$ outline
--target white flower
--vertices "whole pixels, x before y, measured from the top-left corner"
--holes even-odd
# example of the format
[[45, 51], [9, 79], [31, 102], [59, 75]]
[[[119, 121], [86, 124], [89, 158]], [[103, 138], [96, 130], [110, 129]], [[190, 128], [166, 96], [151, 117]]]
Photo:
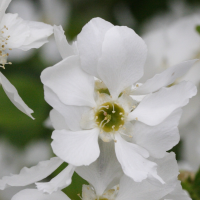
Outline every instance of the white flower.
[[[144, 180], [140, 183], [135, 182], [128, 177], [124, 175], [121, 179], [118, 185], [114, 186], [109, 184], [108, 182], [104, 182], [104, 186], [105, 190], [99, 193], [99, 186], [102, 185], [102, 179], [97, 175], [101, 172], [97, 173], [98, 169], [93, 168], [89, 167], [89, 168], [85, 167], [85, 170], [80, 169], [79, 174], [88, 181], [92, 185], [83, 185], [82, 194], [82, 199], [85, 200], [106, 199], [109, 200], [133, 200], [131, 199], [138, 200], [150, 200], [148, 199], [161, 200], [167, 199], [174, 200], [178, 200], [182, 199], [187, 200], [191, 200], [186, 192], [181, 188], [180, 181], [176, 180], [179, 173], [174, 153], [169, 153], [171, 154], [166, 154], [164, 158], [154, 160], [158, 165], [158, 174], [166, 183], [162, 185], [154, 185], [148, 182], [148, 180]], [[93, 175], [91, 178], [90, 171]], [[92, 172], [95, 171], [95, 173]]]
[[[52, 147], [55, 154], [65, 161], [75, 166], [88, 165], [95, 161], [99, 156], [100, 152], [98, 142], [99, 137], [105, 142], [115, 141], [115, 150], [117, 158], [120, 163], [125, 174], [134, 180], [139, 182], [147, 178], [157, 179], [162, 182], [158, 176], [156, 170], [156, 163], [149, 160], [149, 156], [163, 157], [166, 151], [173, 147], [179, 140], [177, 125], [181, 114], [180, 108], [188, 103], [188, 99], [196, 94], [196, 88], [191, 82], [183, 82], [178, 85], [168, 88], [163, 87], [174, 82], [175, 79], [186, 72], [192, 65], [195, 61], [188, 61], [176, 66], [159, 74], [148, 80], [144, 84], [136, 83], [143, 76], [143, 67], [146, 55], [146, 46], [141, 38], [132, 30], [126, 27], [121, 27], [115, 26], [97, 17], [84, 26], [82, 32], [78, 35], [77, 40], [72, 46], [68, 44], [60, 27], [55, 27], [55, 35], [59, 50], [64, 60], [52, 67], [45, 69], [41, 76], [45, 91], [45, 99], [56, 111], [51, 114], [57, 116], [52, 118], [55, 129], [52, 136], [53, 140]], [[95, 82], [95, 77], [99, 78]]]
[[[4, 14], [11, 0], [0, 0], [0, 43], [0, 63], [4, 69], [4, 64], [12, 64], [7, 61], [8, 54], [7, 50], [20, 49], [26, 51], [32, 48], [40, 48], [43, 44], [47, 42], [47, 38], [52, 34], [52, 27], [43, 23], [37, 22], [26, 21], [19, 17], [18, 18], [18, 14]], [[25, 104], [12, 84], [8, 81], [4, 75], [0, 71], [0, 83], [2, 86], [8, 97], [15, 106], [20, 110], [32, 118], [33, 118], [30, 114], [34, 112]]]
[[20, 49], [26, 51], [32, 48], [38, 48], [48, 41], [47, 39], [52, 33], [52, 27], [49, 25], [39, 22], [26, 21], [19, 17], [18, 18], [18, 14], [11, 14], [9, 13], [5, 14], [5, 12], [11, 0], [1, 0], [0, 3], [0, 8], [1, 12], [0, 17], [0, 44], [1, 42], [0, 51], [0, 63], [4, 68], [4, 65], [8, 63], [7, 60], [8, 55], [7, 50], [10, 50], [15, 48]]
[[[128, 177], [124, 175], [121, 179], [119, 184], [114, 187], [109, 185], [108, 183], [105, 183], [105, 191], [102, 191], [102, 193], [97, 193], [99, 185], [102, 181], [97, 178], [98, 177], [93, 176], [93, 181], [89, 181], [90, 185], [83, 185], [82, 194], [82, 199], [85, 200], [106, 199], [109, 200], [133, 200], [131, 199], [138, 200], [150, 200], [148, 199], [160, 200], [169, 199], [174, 200], [178, 200], [182, 199], [187, 200], [191, 200], [185, 191], [182, 190], [180, 183], [177, 179], [177, 175], [179, 174], [177, 165], [174, 153], [169, 153], [171, 154], [166, 154], [164, 158], [154, 160], [158, 165], [158, 173], [161, 178], [166, 182], [162, 185], [153, 185], [146, 180], [144, 180], [140, 183], [135, 182]], [[81, 176], [88, 181], [89, 177], [89, 173], [85, 173], [86, 170], [82, 172]], [[91, 168], [87, 170], [91, 170]], [[94, 174], [96, 173], [91, 173]]]
[[[21, 191], [11, 198], [14, 200], [29, 199], [30, 197], [39, 199], [53, 199], [64, 193], [59, 191], [71, 183], [71, 179], [74, 169], [83, 178], [92, 185], [87, 186], [83, 185], [82, 196], [83, 200], [107, 199], [108, 200], [130, 200], [134, 198], [136, 200], [147, 200], [151, 199], [160, 200], [168, 199], [177, 200], [179, 199], [190, 200], [186, 192], [181, 189], [180, 182], [176, 179], [179, 173], [174, 153], [166, 153], [162, 159], [150, 159], [158, 164], [158, 175], [166, 182], [163, 184], [157, 183], [152, 184], [148, 179], [138, 183], [123, 174], [119, 163], [116, 158], [113, 146], [114, 144], [111, 145], [100, 140], [101, 155], [95, 162], [88, 166], [74, 167], [70, 165], [48, 183], [36, 183], [38, 189], [31, 190], [27, 189]], [[29, 169], [27, 168], [22, 169], [19, 175], [13, 175], [5, 177], [0, 181], [0, 188], [4, 189], [9, 186], [24, 186], [35, 182], [45, 178], [64, 162], [58, 158], [53, 158], [50, 160], [41, 162], [36, 166]], [[67, 195], [62, 197], [68, 199]]]

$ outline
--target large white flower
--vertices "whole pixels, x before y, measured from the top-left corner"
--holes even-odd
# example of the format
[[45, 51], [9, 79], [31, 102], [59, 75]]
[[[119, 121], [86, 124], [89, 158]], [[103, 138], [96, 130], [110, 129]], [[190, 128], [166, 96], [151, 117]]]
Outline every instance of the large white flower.
[[[115, 26], [99, 18], [95, 18], [85, 25], [72, 46], [68, 44], [65, 38], [61, 27], [55, 27], [55, 35], [59, 50], [64, 60], [52, 67], [45, 69], [41, 76], [45, 91], [45, 99], [58, 113], [55, 112], [51, 115], [55, 115], [53, 123], [56, 129], [52, 136], [53, 140], [52, 147], [55, 154], [65, 161], [75, 166], [88, 165], [95, 161], [100, 154], [98, 142], [99, 137], [105, 142], [115, 141], [115, 150], [117, 158], [120, 163], [125, 174], [134, 180], [139, 182], [149, 177], [162, 181], [158, 176], [156, 170], [156, 163], [149, 160], [149, 156], [154, 156], [159, 158], [164, 156], [165, 152], [178, 143], [179, 139], [178, 131], [177, 127], [181, 112], [179, 108], [187, 104], [189, 99], [196, 94], [196, 88], [191, 82], [183, 82], [178, 85], [169, 88], [165, 87], [174, 82], [175, 79], [186, 72], [192, 65], [195, 61], [188, 61], [173, 67], [160, 74], [155, 75], [152, 79], [147, 80], [144, 84], [136, 83], [143, 76], [143, 66], [145, 62], [146, 54], [146, 46], [142, 39], [132, 30], [127, 27], [121, 27]], [[62, 127], [59, 121], [62, 117]]]

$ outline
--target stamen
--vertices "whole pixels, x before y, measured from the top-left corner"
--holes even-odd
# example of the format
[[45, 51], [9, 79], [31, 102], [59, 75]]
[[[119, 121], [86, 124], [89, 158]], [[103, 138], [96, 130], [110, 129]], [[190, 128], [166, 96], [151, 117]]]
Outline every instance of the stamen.
[[113, 109], [112, 113], [115, 113], [114, 107], [114, 103], [113, 105], [112, 103]]
[[81, 199], [83, 199], [80, 194], [77, 194], [77, 196]]
[[118, 132], [121, 134], [130, 138], [134, 137], [132, 135], [128, 135], [122, 132]]
[[107, 121], [107, 122], [104, 123], [102, 127], [103, 128], [106, 124], [110, 122], [109, 118]]

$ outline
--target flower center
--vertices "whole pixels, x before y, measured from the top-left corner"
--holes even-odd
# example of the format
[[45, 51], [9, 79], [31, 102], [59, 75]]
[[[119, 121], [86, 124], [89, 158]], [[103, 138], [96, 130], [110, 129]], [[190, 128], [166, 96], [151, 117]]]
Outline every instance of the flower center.
[[96, 121], [96, 122], [103, 131], [108, 132], [118, 131], [124, 124], [124, 116], [125, 112], [123, 108], [116, 103], [112, 102], [107, 102], [103, 104], [99, 107], [99, 108], [95, 115]]

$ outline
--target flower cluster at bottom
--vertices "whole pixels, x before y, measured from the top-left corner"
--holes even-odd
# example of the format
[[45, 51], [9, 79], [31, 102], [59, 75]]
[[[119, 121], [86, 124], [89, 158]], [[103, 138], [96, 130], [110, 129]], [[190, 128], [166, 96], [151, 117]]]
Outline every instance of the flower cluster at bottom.
[[[70, 46], [65, 38], [62, 28], [54, 26], [54, 36], [63, 60], [52, 67], [47, 68], [42, 72], [41, 79], [44, 85], [45, 99], [53, 108], [50, 114], [52, 124], [55, 130], [52, 135], [52, 148], [57, 157], [41, 162], [35, 167], [22, 169], [19, 175], [4, 176], [0, 181], [0, 190], [10, 186], [25, 186], [35, 182], [38, 189], [25, 189], [15, 195], [11, 200], [18, 200], [30, 198], [39, 200], [48, 199], [70, 199], [61, 190], [69, 185], [74, 171], [91, 184], [87, 186], [84, 185], [80, 197], [84, 200], [146, 200], [162, 200], [166, 199], [179, 200], [189, 200], [190, 198], [186, 192], [182, 190], [180, 183], [177, 178], [178, 169], [174, 153], [166, 153], [179, 142], [178, 124], [182, 113], [182, 109], [197, 92], [194, 83], [184, 81], [176, 85], [171, 84], [178, 78], [187, 72], [192, 66], [196, 60], [190, 60], [174, 66], [154, 76], [143, 83], [139, 82], [143, 74], [147, 51], [144, 41], [131, 28], [115, 26], [101, 18], [95, 18], [85, 25], [75, 41]], [[64, 162], [70, 164], [59, 174], [49, 182], [38, 182], [49, 175]]]

